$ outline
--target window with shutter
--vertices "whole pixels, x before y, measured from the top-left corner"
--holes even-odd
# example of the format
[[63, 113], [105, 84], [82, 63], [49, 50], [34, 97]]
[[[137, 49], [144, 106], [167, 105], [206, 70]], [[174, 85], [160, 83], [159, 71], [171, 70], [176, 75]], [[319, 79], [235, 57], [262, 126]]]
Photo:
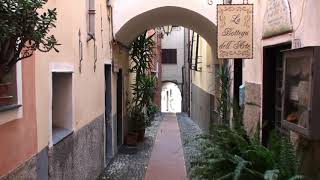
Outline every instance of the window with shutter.
[[162, 49], [162, 64], [177, 64], [177, 49]]

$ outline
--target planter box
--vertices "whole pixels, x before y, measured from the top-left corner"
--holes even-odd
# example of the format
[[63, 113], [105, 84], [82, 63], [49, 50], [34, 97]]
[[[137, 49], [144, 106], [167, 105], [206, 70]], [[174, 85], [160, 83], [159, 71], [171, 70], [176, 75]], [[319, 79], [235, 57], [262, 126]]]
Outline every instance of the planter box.
[[4, 97], [0, 97], [0, 105], [9, 105], [13, 103], [13, 96], [2, 96]]
[[4, 83], [0, 84], [0, 97], [7, 96], [9, 95], [9, 91], [11, 84], [12, 83]]

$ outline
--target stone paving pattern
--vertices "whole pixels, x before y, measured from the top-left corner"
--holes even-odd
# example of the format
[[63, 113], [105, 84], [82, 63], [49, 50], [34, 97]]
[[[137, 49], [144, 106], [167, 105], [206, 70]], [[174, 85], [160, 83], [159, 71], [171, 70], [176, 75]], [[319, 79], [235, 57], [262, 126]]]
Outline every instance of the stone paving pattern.
[[162, 115], [157, 115], [151, 125], [151, 126], [146, 129], [145, 138], [144, 142], [139, 144], [137, 148], [138, 148], [138, 152], [134, 154], [126, 154], [120, 151], [109, 164], [102, 174], [98, 179], [101, 180], [140, 180], [144, 179], [145, 174], [151, 154], [157, 131], [162, 120]]
[[[120, 153], [115, 157], [99, 178], [99, 180], [143, 180], [146, 172], [148, 163], [151, 155], [152, 150], [156, 136], [158, 130], [163, 116], [157, 116], [150, 127], [146, 129], [146, 138], [144, 142], [138, 146], [138, 153], [132, 155]], [[202, 133], [202, 131], [197, 124], [195, 124], [185, 113], [177, 114], [177, 119], [180, 130], [180, 134], [183, 148], [186, 170], [189, 176], [190, 168], [190, 162], [193, 156], [197, 155], [199, 152], [198, 147], [199, 145], [197, 141], [195, 141], [196, 136]]]
[[153, 149], [147, 170], [144, 180], [183, 180], [187, 179], [187, 175], [186, 170], [184, 156], [180, 134], [180, 130], [178, 125], [177, 120], [176, 114], [172, 113], [166, 113], [160, 126]]
[[202, 133], [202, 131], [197, 124], [193, 121], [184, 113], [179, 113], [181, 114], [177, 114], [177, 118], [180, 130], [180, 134], [183, 147], [185, 163], [188, 176], [189, 178], [190, 174], [190, 163], [193, 157], [201, 152], [198, 150], [199, 145], [198, 141], [195, 140], [196, 136]]

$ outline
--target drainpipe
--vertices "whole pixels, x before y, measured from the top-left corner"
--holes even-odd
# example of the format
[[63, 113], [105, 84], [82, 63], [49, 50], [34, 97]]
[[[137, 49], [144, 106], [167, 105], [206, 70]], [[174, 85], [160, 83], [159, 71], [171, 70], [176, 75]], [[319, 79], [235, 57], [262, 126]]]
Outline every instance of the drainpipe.
[[199, 44], [200, 36], [201, 35], [197, 34], [196, 49], [195, 65], [195, 71], [198, 71], [198, 63], [199, 49]]
[[192, 65], [193, 51], [194, 35], [194, 31], [192, 31], [191, 45], [190, 48], [191, 48], [190, 51], [189, 69], [189, 79], [190, 77], [189, 86], [189, 93], [190, 91], [189, 95], [190, 93], [189, 98], [190, 98], [189, 101], [189, 114], [190, 118], [192, 114], [191, 115], [192, 107], [191, 108], [192, 100], [192, 75], [191, 73], [192, 69]]
[[95, 7], [95, 0], [90, 0], [89, 3], [89, 8], [88, 12], [89, 16], [89, 21], [88, 34], [87, 41], [89, 41], [93, 39], [94, 41], [95, 39], [95, 16], [96, 12]]
[[182, 86], [181, 84], [182, 90], [181, 89], [182, 104], [182, 110], [180, 111], [185, 112], [186, 110], [186, 100], [185, 95], [186, 97], [185, 86], [184, 88], [185, 84], [185, 73], [184, 75], [185, 71], [185, 66], [184, 64], [181, 68], [182, 82]]

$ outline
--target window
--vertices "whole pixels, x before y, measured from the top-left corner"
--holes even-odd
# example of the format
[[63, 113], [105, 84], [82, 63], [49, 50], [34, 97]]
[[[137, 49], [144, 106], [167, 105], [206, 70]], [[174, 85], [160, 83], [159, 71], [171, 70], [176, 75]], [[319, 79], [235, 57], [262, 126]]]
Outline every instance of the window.
[[23, 102], [22, 101], [22, 67], [21, 62], [18, 62], [13, 69], [0, 80], [0, 125], [11, 121], [14, 120], [22, 118], [23, 114], [23, 108], [20, 108]]
[[10, 72], [0, 79], [0, 106], [8, 106], [13, 104], [17, 104], [17, 91], [16, 72], [16, 68], [14, 67]]
[[177, 64], [177, 49], [162, 49], [162, 64]]
[[73, 113], [72, 102], [72, 73], [60, 72], [62, 73], [53, 72], [52, 75], [52, 141], [53, 145], [59, 142], [60, 141], [72, 132], [73, 126], [72, 122], [73, 116], [72, 111]]

